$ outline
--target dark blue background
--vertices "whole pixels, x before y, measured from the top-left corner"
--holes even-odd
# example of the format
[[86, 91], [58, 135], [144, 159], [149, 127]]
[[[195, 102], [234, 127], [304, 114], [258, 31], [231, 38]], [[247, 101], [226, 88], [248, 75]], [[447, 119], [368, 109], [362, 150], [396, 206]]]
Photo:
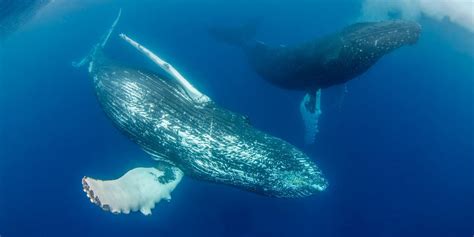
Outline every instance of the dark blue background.
[[[302, 141], [303, 127], [299, 117], [298, 107], [303, 94], [275, 88], [256, 76], [237, 49], [215, 42], [207, 34], [206, 29], [214, 24], [235, 25], [257, 16], [264, 19], [256, 38], [275, 45], [296, 43], [335, 31], [357, 20], [360, 14], [361, 2], [357, 1], [269, 1], [199, 1], [195, 0], [129, 1], [123, 0], [65, 9], [29, 24], [0, 45], [0, 235], [4, 237], [27, 236], [322, 236], [472, 236], [474, 232], [474, 53], [474, 35], [448, 22], [440, 22], [422, 18], [423, 33], [417, 45], [403, 48], [385, 57], [364, 75], [348, 84], [348, 93], [340, 107], [338, 101], [340, 87], [323, 91], [323, 115], [316, 145], [305, 146]], [[118, 28], [148, 46], [173, 64], [199, 88], [222, 106], [249, 116], [256, 127], [295, 144], [309, 154], [323, 170], [331, 185], [326, 191], [311, 198], [292, 200], [267, 198], [227, 187], [205, 183], [185, 178], [173, 193], [173, 200], [169, 203], [160, 203], [148, 217], [136, 213], [129, 215], [112, 215], [89, 203], [82, 189], [80, 180], [85, 175], [105, 179], [118, 177], [133, 167], [153, 165], [151, 159], [112, 126], [98, 105], [86, 69], [72, 69], [70, 62], [84, 55], [103, 33], [113, 19], [119, 7], [123, 7], [123, 16]], [[107, 47], [108, 54], [130, 64], [153, 66], [115, 36]]]

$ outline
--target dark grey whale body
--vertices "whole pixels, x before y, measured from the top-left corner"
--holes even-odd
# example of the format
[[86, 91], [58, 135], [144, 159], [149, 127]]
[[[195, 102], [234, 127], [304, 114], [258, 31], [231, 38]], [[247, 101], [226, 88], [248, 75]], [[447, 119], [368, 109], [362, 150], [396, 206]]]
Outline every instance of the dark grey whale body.
[[[237, 29], [212, 29], [211, 33], [217, 38], [242, 47], [251, 65], [259, 75], [268, 81], [280, 87], [287, 89], [307, 91], [313, 91], [344, 83], [364, 73], [383, 56], [402, 46], [417, 43], [421, 30], [420, 24], [414, 22], [397, 20], [399, 21], [391, 21], [356, 23], [345, 28], [339, 32], [294, 46], [284, 46], [270, 47], [263, 43], [243, 38], [251, 36], [248, 33], [240, 38]], [[244, 30], [249, 30], [247, 26]]]
[[402, 46], [416, 43], [420, 35], [421, 27], [418, 23], [399, 20], [391, 21], [356, 23], [345, 28], [339, 32], [294, 46], [282, 46], [272, 47], [252, 39], [256, 31], [255, 24], [246, 25], [240, 28], [214, 28], [209, 31], [216, 39], [235, 45], [243, 49], [251, 66], [262, 78], [279, 87], [285, 89], [303, 91], [307, 93], [300, 105], [300, 110], [305, 126], [305, 143], [313, 143], [318, 129], [318, 121], [322, 112], [320, 103], [321, 89], [344, 83], [364, 73], [385, 55]]

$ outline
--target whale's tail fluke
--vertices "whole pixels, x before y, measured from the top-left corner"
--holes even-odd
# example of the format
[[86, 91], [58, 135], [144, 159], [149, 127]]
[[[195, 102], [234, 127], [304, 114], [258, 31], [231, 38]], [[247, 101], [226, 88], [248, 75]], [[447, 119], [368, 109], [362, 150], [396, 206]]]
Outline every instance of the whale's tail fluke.
[[183, 176], [183, 172], [178, 168], [171, 166], [163, 165], [162, 167], [152, 168], [136, 168], [129, 171], [120, 178], [113, 180], [101, 180], [85, 177], [82, 180], [83, 189], [92, 203], [96, 204], [104, 210], [117, 214], [122, 213], [127, 214], [134, 211], [139, 211], [145, 215], [150, 215], [152, 210], [159, 201], [164, 200], [171, 201], [171, 193], [179, 183]]
[[[118, 15], [111, 26], [101, 39], [84, 58], [77, 62], [72, 62], [72, 66], [78, 68], [90, 63], [94, 60], [96, 55], [97, 55], [97, 52], [105, 47], [109, 39], [120, 19], [122, 11], [122, 9], [119, 9]], [[89, 65], [89, 71], [91, 71], [91, 65]]]
[[219, 41], [232, 45], [240, 47], [244, 47], [253, 40], [256, 34], [258, 26], [259, 26], [262, 20], [259, 17], [250, 21], [245, 24], [238, 27], [213, 27], [209, 29], [209, 34], [214, 38]]
[[300, 112], [304, 123], [305, 131], [305, 143], [310, 144], [314, 143], [316, 135], [319, 131], [319, 119], [322, 113], [321, 106], [321, 88], [317, 92], [313, 92], [306, 94], [302, 101], [300, 105]]

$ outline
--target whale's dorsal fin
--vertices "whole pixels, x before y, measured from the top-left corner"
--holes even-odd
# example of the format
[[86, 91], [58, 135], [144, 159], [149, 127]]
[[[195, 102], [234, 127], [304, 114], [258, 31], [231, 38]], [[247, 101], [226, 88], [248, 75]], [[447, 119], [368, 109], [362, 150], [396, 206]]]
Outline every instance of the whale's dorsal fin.
[[206, 103], [211, 101], [209, 97], [199, 91], [182, 76], [174, 67], [146, 48], [123, 33], [119, 36], [147, 57], [152, 61], [176, 80], [185, 91], [188, 96], [195, 102], [200, 103]]

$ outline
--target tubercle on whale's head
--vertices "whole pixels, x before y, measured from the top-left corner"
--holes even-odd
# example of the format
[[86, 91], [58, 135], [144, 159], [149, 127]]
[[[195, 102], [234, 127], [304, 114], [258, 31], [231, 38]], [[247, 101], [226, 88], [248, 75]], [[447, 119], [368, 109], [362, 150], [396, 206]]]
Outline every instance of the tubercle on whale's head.
[[398, 21], [393, 21], [391, 22], [392, 26], [388, 27], [393, 29], [396, 33], [396, 35], [392, 37], [392, 41], [400, 42], [398, 43], [401, 44], [415, 44], [418, 40], [421, 34], [422, 28], [420, 24], [416, 22], [412, 21], [396, 20]]
[[310, 158], [303, 153], [295, 149], [295, 150], [291, 152], [293, 156], [286, 159], [287, 162], [276, 166], [268, 177], [268, 182], [267, 187], [272, 187], [269, 189], [264, 191], [265, 195], [283, 198], [297, 198], [310, 196], [325, 190], [328, 186], [328, 183], [319, 169]]
[[369, 52], [379, 55], [385, 54], [405, 45], [412, 45], [417, 42], [421, 34], [422, 28], [420, 24], [414, 21], [398, 20], [394, 20], [392, 21], [387, 21], [367, 23], [360, 23], [362, 26], [346, 35], [346, 39], [351, 42], [351, 47], [362, 53]]
[[390, 47], [396, 48], [400, 47], [404, 45], [410, 45], [415, 44], [418, 40], [421, 34], [422, 29], [420, 24], [416, 22], [412, 21], [396, 20], [398, 21], [393, 21], [386, 23], [388, 25], [384, 27], [387, 32], [385, 37], [384, 37], [387, 42], [384, 43]]

